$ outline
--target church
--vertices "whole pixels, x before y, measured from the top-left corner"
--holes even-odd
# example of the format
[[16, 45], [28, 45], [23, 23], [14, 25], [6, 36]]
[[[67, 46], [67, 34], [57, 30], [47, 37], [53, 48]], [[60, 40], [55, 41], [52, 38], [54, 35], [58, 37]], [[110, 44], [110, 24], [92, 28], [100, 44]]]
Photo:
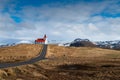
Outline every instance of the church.
[[46, 33], [43, 38], [39, 38], [35, 40], [35, 44], [47, 44], [48, 43]]

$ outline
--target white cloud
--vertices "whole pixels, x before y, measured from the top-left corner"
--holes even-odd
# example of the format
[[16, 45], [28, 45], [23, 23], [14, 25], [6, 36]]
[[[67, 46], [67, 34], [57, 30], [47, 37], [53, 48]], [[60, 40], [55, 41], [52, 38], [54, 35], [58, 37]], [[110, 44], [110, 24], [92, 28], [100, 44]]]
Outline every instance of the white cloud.
[[89, 29], [93, 31], [97, 31], [98, 29], [93, 23], [89, 23], [88, 26]]
[[60, 36], [62, 34], [58, 31], [53, 31], [50, 33], [56, 36]]
[[[19, 11], [14, 10], [15, 5], [9, 8], [10, 13], [8, 12], [4, 13], [0, 13], [0, 36], [4, 38], [14, 38], [28, 40], [28, 39], [32, 40], [36, 38], [41, 37], [45, 34], [47, 34], [50, 40], [54, 38], [56, 39], [58, 38], [59, 40], [58, 35], [61, 39], [65, 40], [69, 39], [70, 40], [78, 37], [83, 38], [88, 38], [92, 40], [97, 40], [120, 39], [119, 35], [120, 33], [120, 22], [120, 18], [115, 18], [103, 17], [100, 15], [96, 15], [94, 14], [99, 14], [105, 10], [111, 5], [109, 4], [114, 4], [117, 2], [109, 1], [103, 1], [105, 2], [93, 3], [87, 3], [89, 4], [83, 3], [79, 3], [72, 5], [71, 4], [62, 6], [52, 7], [45, 5], [41, 7], [25, 6]], [[10, 16], [12, 15], [15, 14], [15, 16], [18, 16], [23, 19], [21, 23], [16, 23]], [[0, 3], [0, 9], [4, 9], [6, 7]], [[110, 7], [109, 10], [110, 13], [112, 8], [112, 7]], [[117, 12], [119, 12], [119, 9], [117, 9]]]

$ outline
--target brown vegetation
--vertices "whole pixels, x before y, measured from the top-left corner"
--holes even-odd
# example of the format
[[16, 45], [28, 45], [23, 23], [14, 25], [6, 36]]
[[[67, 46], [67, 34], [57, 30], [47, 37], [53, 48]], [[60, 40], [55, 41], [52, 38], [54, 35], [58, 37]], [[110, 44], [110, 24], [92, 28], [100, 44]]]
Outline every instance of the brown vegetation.
[[57, 80], [55, 79], [60, 80], [119, 80], [120, 78], [120, 51], [110, 50], [97, 48], [83, 47], [76, 48], [74, 47], [62, 47], [55, 45], [49, 45], [46, 57], [47, 59], [31, 64], [21, 66], [10, 68], [1, 69], [0, 72], [0, 76], [1, 80]]
[[38, 55], [42, 48], [42, 45], [39, 45], [35, 44], [37, 45], [33, 44], [19, 44], [19, 45], [8, 47], [6, 47], [0, 48], [0, 62], [8, 62], [21, 61], [30, 59]]
[[93, 47], [65, 47], [54, 45], [49, 45], [48, 48], [48, 54], [45, 56], [49, 58], [49, 57], [53, 57], [66, 56], [73, 57], [88, 58], [100, 58], [104, 59], [102, 58], [106, 59], [107, 56], [107, 60], [109, 57], [110, 59], [112, 58], [116, 59], [114, 58], [119, 59], [120, 57], [120, 51], [114, 50], [104, 49]]

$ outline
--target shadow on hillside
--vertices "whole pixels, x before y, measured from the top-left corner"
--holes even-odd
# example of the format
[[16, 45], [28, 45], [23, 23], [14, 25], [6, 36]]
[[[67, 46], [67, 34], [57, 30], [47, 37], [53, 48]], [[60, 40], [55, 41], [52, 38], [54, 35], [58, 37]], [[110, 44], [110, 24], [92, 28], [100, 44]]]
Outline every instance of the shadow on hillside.
[[57, 67], [58, 69], [69, 70], [88, 70], [95, 69], [95, 67], [85, 65], [75, 64], [71, 64], [69, 65], [67, 64], [63, 65], [61, 65]]
[[107, 64], [100, 66], [104, 68], [108, 68], [113, 67], [111, 68], [116, 67], [120, 67], [119, 65], [116, 65]]

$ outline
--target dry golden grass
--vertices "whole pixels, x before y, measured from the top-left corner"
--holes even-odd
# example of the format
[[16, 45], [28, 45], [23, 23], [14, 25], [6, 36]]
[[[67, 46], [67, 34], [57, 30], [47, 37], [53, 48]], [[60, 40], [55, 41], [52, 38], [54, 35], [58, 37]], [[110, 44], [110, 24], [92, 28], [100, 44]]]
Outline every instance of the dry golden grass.
[[36, 64], [27, 64], [29, 65], [25, 65], [16, 67], [1, 69], [0, 72], [0, 80], [48, 80], [47, 76], [46, 76], [40, 72], [43, 71], [42, 68], [39, 68], [41, 67]]
[[55, 79], [60, 80], [120, 80], [120, 51], [103, 49], [98, 48], [82, 47], [77, 48], [73, 47], [62, 47], [55, 45], [48, 45], [48, 49], [46, 57], [47, 57], [47, 59], [31, 64], [15, 67], [8, 68], [2, 69], [0, 71], [0, 80], [57, 80]]
[[0, 61], [3, 62], [19, 61], [23, 60], [27, 60], [34, 57], [38, 55], [42, 48], [42, 45], [36, 44], [19, 44], [19, 45], [8, 47], [0, 48]]
[[49, 45], [48, 47], [48, 51], [46, 57], [58, 57], [63, 56], [76, 57], [91, 58], [107, 58], [105, 57], [110, 58], [118, 58], [119, 60], [120, 56], [120, 51], [115, 50], [103, 49], [99, 48], [87, 47], [66, 47], [54, 45]]

